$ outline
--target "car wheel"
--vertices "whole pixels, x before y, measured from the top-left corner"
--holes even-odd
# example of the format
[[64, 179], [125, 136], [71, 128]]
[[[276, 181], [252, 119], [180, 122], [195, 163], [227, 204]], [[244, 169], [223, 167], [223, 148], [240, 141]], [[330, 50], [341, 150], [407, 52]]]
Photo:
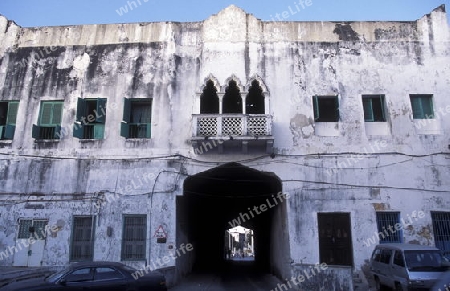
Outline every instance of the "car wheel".
[[404, 290], [400, 283], [396, 283], [395, 287], [395, 291], [403, 291]]

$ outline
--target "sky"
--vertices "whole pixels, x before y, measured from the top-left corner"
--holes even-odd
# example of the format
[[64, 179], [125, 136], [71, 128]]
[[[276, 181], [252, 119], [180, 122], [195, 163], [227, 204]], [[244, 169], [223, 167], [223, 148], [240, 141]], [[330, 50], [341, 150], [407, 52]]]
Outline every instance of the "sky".
[[0, 0], [0, 14], [23, 27], [70, 25], [146, 22], [167, 21], [183, 22], [201, 21], [233, 4], [262, 20], [311, 21], [360, 21], [387, 20], [410, 21], [416, 20], [442, 4], [446, 4], [446, 9], [450, 10], [450, 0], [292, 0], [187, 0], [183, 1], [179, 0]]

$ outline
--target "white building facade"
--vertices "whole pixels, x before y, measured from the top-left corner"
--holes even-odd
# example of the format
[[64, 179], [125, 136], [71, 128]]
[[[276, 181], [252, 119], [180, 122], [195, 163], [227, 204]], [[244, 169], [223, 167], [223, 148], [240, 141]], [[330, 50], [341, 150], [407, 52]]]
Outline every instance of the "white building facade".
[[[269, 272], [286, 279], [315, 264], [326, 263], [330, 268], [310, 282], [330, 289], [332, 279], [335, 289], [352, 290], [352, 274], [364, 275], [374, 246], [379, 240], [434, 245], [450, 254], [450, 98], [450, 33], [444, 5], [415, 22], [264, 22], [232, 5], [202, 22], [180, 23], [173, 22], [22, 28], [4, 17], [0, 17], [0, 202], [0, 266], [61, 266], [79, 260], [101, 260], [120, 261], [138, 267], [149, 265], [171, 268], [178, 279], [192, 271], [220, 264], [224, 254], [224, 231], [239, 223], [254, 231], [255, 260]], [[188, 252], [178, 251], [188, 244], [194, 246]], [[155, 264], [160, 259], [170, 255], [170, 260]]]

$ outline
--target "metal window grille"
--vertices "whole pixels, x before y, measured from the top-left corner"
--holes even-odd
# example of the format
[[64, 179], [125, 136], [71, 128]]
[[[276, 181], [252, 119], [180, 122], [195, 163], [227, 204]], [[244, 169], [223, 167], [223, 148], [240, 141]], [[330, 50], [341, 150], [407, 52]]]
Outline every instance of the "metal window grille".
[[443, 251], [445, 256], [450, 256], [450, 212], [432, 212], [431, 214], [433, 226], [435, 243], [436, 247]]
[[74, 221], [72, 239], [71, 260], [73, 261], [92, 260], [93, 256], [93, 217], [74, 217]]
[[48, 223], [48, 221], [46, 220], [37, 220], [27, 219], [23, 219], [19, 221], [19, 224], [18, 239], [27, 239], [31, 237], [35, 234], [34, 237], [36, 239], [45, 239], [46, 235], [45, 231], [45, 227]]
[[18, 239], [26, 239], [30, 238], [30, 227], [32, 227], [32, 221], [31, 219], [29, 220], [20, 220], [19, 225]]
[[53, 127], [46, 127], [42, 126], [40, 129], [40, 138], [43, 139], [54, 139], [55, 135], [56, 127], [52, 126]]
[[124, 216], [124, 225], [122, 241], [122, 260], [140, 260], [145, 259], [146, 255], [145, 246], [146, 248], [146, 232], [147, 228], [146, 225], [147, 220], [146, 215], [134, 215], [130, 216], [126, 215], [128, 216]]
[[377, 226], [379, 234], [378, 235], [380, 243], [402, 243], [402, 230], [396, 230], [395, 227], [396, 224], [400, 223], [400, 212], [377, 212], [376, 214]]

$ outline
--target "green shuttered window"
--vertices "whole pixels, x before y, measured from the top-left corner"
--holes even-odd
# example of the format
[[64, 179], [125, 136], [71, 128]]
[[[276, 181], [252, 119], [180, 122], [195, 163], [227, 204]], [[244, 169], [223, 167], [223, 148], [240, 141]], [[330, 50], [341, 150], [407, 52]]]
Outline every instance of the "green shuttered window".
[[73, 136], [80, 139], [104, 139], [104, 134], [106, 118], [106, 98], [88, 99], [78, 98], [77, 108], [77, 112], [76, 121], [73, 126]]
[[19, 101], [8, 101], [4, 102], [0, 102], [0, 139], [11, 140], [14, 138], [18, 108], [19, 106]]
[[411, 104], [413, 113], [413, 118], [416, 119], [434, 119], [433, 100], [433, 96], [431, 95], [410, 95]]
[[124, 98], [124, 105], [123, 120], [121, 124], [121, 136], [128, 138], [151, 138], [151, 121], [152, 103], [152, 99], [136, 99]]
[[36, 139], [61, 139], [61, 126], [63, 105], [63, 101], [42, 101], [40, 108], [40, 113], [37, 126], [33, 124], [32, 137]]

